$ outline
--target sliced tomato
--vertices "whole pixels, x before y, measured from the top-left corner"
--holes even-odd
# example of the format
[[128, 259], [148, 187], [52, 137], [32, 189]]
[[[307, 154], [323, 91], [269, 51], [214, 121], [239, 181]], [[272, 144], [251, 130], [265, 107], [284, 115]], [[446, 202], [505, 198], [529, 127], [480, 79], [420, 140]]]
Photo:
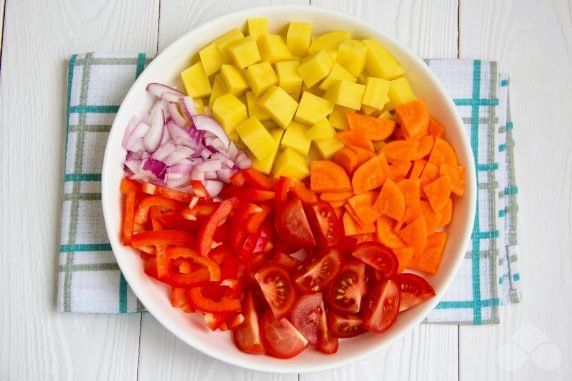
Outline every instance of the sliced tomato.
[[363, 325], [363, 321], [360, 315], [355, 314], [341, 315], [336, 313], [332, 311], [328, 311], [328, 326], [332, 333], [337, 336], [341, 338], [348, 338], [357, 336], [365, 332]]
[[302, 352], [307, 347], [308, 342], [300, 332], [285, 318], [277, 319], [271, 311], [267, 311], [260, 322], [261, 339], [268, 354], [274, 357], [281, 358], [291, 358]]
[[238, 199], [228, 199], [221, 202], [216, 209], [200, 227], [198, 237], [198, 251], [200, 255], [207, 256], [211, 250], [214, 242], [214, 237], [216, 229], [225, 222], [228, 216], [236, 206], [238, 203]]
[[330, 307], [339, 312], [347, 314], [357, 313], [360, 311], [362, 298], [366, 294], [365, 273], [365, 263], [353, 260], [343, 266], [329, 287], [326, 294]]
[[296, 301], [296, 293], [289, 275], [283, 268], [273, 265], [269, 265], [262, 268], [256, 272], [255, 277], [266, 300], [277, 319], [286, 316]]
[[317, 347], [321, 331], [327, 330], [325, 310], [322, 293], [318, 293], [308, 294], [300, 296], [294, 305], [290, 313], [290, 319], [289, 319], [299, 332], [307, 339], [309, 344]]
[[291, 256], [283, 252], [279, 251], [277, 251], [273, 259], [273, 264], [280, 266], [284, 268], [288, 271], [294, 271], [300, 266], [300, 262]]
[[244, 320], [240, 326], [233, 330], [233, 341], [238, 349], [244, 352], [254, 354], [260, 354], [266, 352], [260, 337], [259, 321], [255, 306], [254, 298], [251, 293], [247, 293], [242, 303], [242, 313], [244, 316]]
[[400, 291], [401, 297], [400, 312], [414, 307], [435, 296], [435, 292], [432, 286], [423, 278], [415, 274], [409, 273], [401, 273], [394, 276], [392, 280], [397, 283]]
[[352, 253], [354, 257], [362, 261], [376, 270], [382, 273], [386, 278], [390, 278], [395, 275], [399, 266], [399, 263], [397, 258], [393, 251], [380, 243], [373, 241], [361, 242]]
[[381, 333], [389, 329], [396, 319], [399, 312], [400, 298], [400, 293], [398, 284], [392, 280], [387, 280], [386, 282], [377, 284], [369, 293], [365, 301], [365, 307], [363, 313], [363, 324], [364, 328], [372, 332]]
[[330, 249], [319, 257], [308, 260], [304, 263], [302, 268], [295, 274], [295, 282], [296, 286], [301, 292], [310, 293], [322, 290], [334, 279], [339, 272], [342, 265], [342, 259], [340, 253], [335, 249]]
[[336, 248], [340, 251], [342, 255], [346, 256], [351, 254], [357, 245], [357, 239], [353, 237], [349, 236], [346, 236], [342, 235], [339, 240], [339, 242]]
[[275, 223], [276, 229], [282, 240], [293, 246], [307, 247], [311, 247], [315, 245], [315, 240], [307, 218], [300, 200], [288, 200], [276, 211]]
[[249, 168], [241, 171], [243, 175], [246, 185], [253, 187], [257, 189], [266, 190], [274, 190], [275, 180], [272, 178], [263, 174], [257, 170], [253, 168]]
[[339, 242], [340, 238], [343, 234], [341, 225], [332, 206], [328, 203], [320, 201], [306, 208], [306, 213], [312, 229], [314, 236], [319, 247], [331, 247], [336, 246]]
[[[334, 335], [326, 328], [320, 338], [317, 349], [326, 354], [332, 354], [337, 352], [339, 346], [338, 337]], [[324, 315], [324, 321], [326, 318]], [[328, 324], [324, 323], [326, 326]]]

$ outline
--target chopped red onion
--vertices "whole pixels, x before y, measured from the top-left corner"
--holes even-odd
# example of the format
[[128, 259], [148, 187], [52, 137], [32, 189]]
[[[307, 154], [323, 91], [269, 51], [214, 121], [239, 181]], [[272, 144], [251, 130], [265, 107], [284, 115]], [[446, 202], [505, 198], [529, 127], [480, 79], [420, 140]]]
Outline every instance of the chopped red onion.
[[127, 145], [130, 138], [135, 128], [140, 122], [139, 118], [135, 116], [133, 116], [129, 121], [124, 135], [122, 141], [122, 147], [126, 149], [127, 149]]
[[163, 162], [159, 160], [154, 159], [151, 157], [143, 161], [143, 170], [146, 170], [152, 172], [156, 177], [160, 179], [164, 178], [166, 168], [166, 164]]
[[204, 172], [209, 171], [216, 171], [221, 169], [222, 165], [220, 160], [205, 160], [204, 162], [196, 166], [200, 168], [200, 170]]
[[169, 102], [177, 102], [178, 98], [182, 97], [184, 94], [172, 87], [163, 84], [157, 83], [151, 83], [147, 85], [146, 90], [157, 97], [165, 100]]
[[179, 98], [179, 103], [183, 112], [183, 114], [186, 118], [188, 120], [192, 122], [193, 122], [193, 116], [197, 115], [197, 111], [192, 98], [187, 96], [186, 96]]
[[188, 123], [186, 119], [181, 115], [179, 111], [176, 103], [170, 103], [168, 107], [168, 109], [173, 120], [176, 124], [182, 127], [185, 127]]
[[204, 178], [207, 180], [214, 180], [218, 179], [217, 172], [218, 171], [205, 171], [204, 174]]
[[162, 160], [175, 151], [177, 147], [172, 142], [167, 142], [163, 144], [153, 153], [152, 157], [158, 160]]
[[143, 139], [144, 147], [146, 151], [151, 152], [156, 151], [160, 144], [162, 140], [163, 133], [164, 127], [164, 111], [158, 106], [151, 117], [151, 126], [148, 131], [145, 135]]
[[235, 161], [237, 166], [241, 169], [245, 169], [251, 167], [252, 165], [252, 161], [245, 152], [240, 152], [237, 157]]
[[214, 180], [207, 180], [203, 183], [206, 189], [210, 196], [214, 198], [215, 197], [222, 191], [224, 184], [222, 182]]
[[193, 154], [193, 150], [185, 146], [178, 146], [177, 148], [166, 157], [162, 160], [169, 166], [180, 164], [181, 164], [181, 160], [182, 161], [189, 157]]
[[217, 136], [221, 141], [224, 145], [225, 149], [227, 149], [230, 142], [225, 132], [215, 119], [205, 115], [193, 115], [193, 122], [197, 130], [201, 130], [210, 132]]

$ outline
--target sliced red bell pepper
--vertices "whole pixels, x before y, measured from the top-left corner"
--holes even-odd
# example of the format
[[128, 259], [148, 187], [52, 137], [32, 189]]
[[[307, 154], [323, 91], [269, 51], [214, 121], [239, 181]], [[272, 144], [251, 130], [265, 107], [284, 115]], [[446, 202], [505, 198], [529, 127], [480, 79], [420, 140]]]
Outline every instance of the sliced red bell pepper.
[[194, 250], [187, 247], [169, 247], [166, 252], [168, 258], [186, 258], [191, 260], [196, 263], [201, 265], [206, 268], [209, 272], [210, 276], [209, 281], [221, 281], [221, 269], [219, 265], [212, 259], [207, 257], [201, 256]]
[[191, 180], [190, 182], [194, 195], [200, 198], [200, 199], [204, 199], [211, 200], [211, 198], [208, 192], [201, 181], [197, 180]]
[[156, 246], [156, 255], [157, 273], [157, 277], [160, 279], [164, 279], [165, 277], [168, 273], [168, 271], [167, 247], [162, 245], [158, 246]]
[[232, 198], [223, 201], [220, 203], [214, 213], [204, 222], [199, 230], [198, 239], [198, 251], [201, 256], [206, 256], [210, 253], [214, 239], [215, 232], [218, 226], [222, 225], [232, 211], [238, 204], [238, 200], [236, 198]]
[[267, 205], [262, 204], [260, 205], [261, 211], [253, 213], [249, 215], [246, 227], [246, 231], [249, 233], [256, 233], [260, 228], [263, 223], [271, 212], [271, 208]]
[[120, 188], [121, 193], [125, 195], [125, 203], [123, 219], [122, 236], [122, 241], [124, 245], [130, 244], [133, 234], [134, 224], [134, 220], [136, 197], [137, 193], [140, 191], [140, 187], [138, 183], [128, 178], [123, 178], [121, 183]]
[[166, 246], [171, 245], [175, 246], [192, 247], [195, 243], [195, 239], [193, 235], [186, 231], [170, 230], [162, 230], [160, 231], [146, 231], [139, 233], [132, 238], [132, 245], [134, 248], [138, 248], [146, 246]]
[[187, 297], [187, 289], [179, 287], [171, 287], [170, 298], [171, 303], [173, 307], [182, 309], [185, 312], [189, 313], [195, 311], [194, 307], [189, 301]]
[[250, 215], [261, 211], [257, 205], [247, 202], [240, 202], [238, 207], [236, 211], [233, 216], [230, 224], [229, 241], [231, 247], [235, 252], [239, 252], [242, 247], [245, 237], [246, 232], [246, 228], [248, 221]]
[[160, 196], [148, 196], [141, 200], [137, 206], [134, 216], [134, 222], [141, 224], [145, 224], [148, 220], [149, 209], [154, 206], [160, 207], [162, 213], [169, 211], [175, 211], [179, 210], [183, 206], [179, 202]]
[[277, 208], [285, 202], [288, 198], [288, 193], [293, 186], [293, 182], [291, 178], [282, 176], [277, 182], [275, 188], [275, 202]]
[[173, 189], [149, 183], [142, 183], [142, 191], [147, 194], [161, 196], [173, 200], [185, 203], [191, 202], [193, 195], [188, 193]]
[[162, 215], [160, 207], [154, 206], [149, 209], [149, 214], [151, 221], [152, 230], [155, 231], [164, 230], [163, 226], [161, 222], [161, 215]]
[[246, 184], [257, 189], [266, 190], [270, 190], [270, 191], [274, 190], [275, 183], [274, 179], [265, 175], [253, 168], [249, 168], [242, 171]]
[[188, 220], [196, 220], [200, 216], [208, 216], [212, 214], [217, 208], [219, 203], [216, 203], [208, 201], [200, 201], [191, 208], [187, 207], [183, 208], [181, 212], [182, 217]]
[[227, 296], [223, 296], [218, 300], [214, 300], [202, 294], [205, 287], [198, 287], [194, 287], [189, 290], [189, 296], [191, 301], [196, 307], [198, 309], [205, 312], [218, 313], [239, 312], [241, 309], [240, 300], [237, 298], [232, 298]]
[[293, 185], [289, 191], [293, 196], [299, 199], [302, 203], [311, 205], [317, 203], [318, 199], [314, 192], [305, 186], [303, 182], [294, 178], [291, 179]]
[[151, 257], [145, 261], [144, 270], [146, 274], [152, 277], [170, 285], [176, 287], [188, 288], [208, 283], [210, 278], [210, 273], [206, 268], [202, 267], [191, 273], [177, 273], [169, 270], [162, 278], [159, 278], [157, 272], [157, 264], [156, 257]]
[[217, 264], [222, 265], [227, 258], [231, 256], [232, 256], [232, 252], [230, 248], [225, 244], [223, 244], [211, 250], [209, 257], [214, 260]]
[[175, 212], [169, 212], [165, 213], [162, 213], [158, 219], [164, 228], [164, 229], [177, 230], [182, 230], [187, 231], [196, 232], [200, 226], [200, 223], [197, 221], [189, 220], [182, 218], [180, 214]]
[[232, 185], [228, 185], [223, 188], [220, 197], [224, 199], [234, 197], [238, 198], [242, 202], [253, 202], [266, 201], [273, 200], [275, 196], [275, 191], [262, 190], [250, 187], [245, 186], [239, 187]]
[[245, 184], [245, 178], [242, 170], [237, 172], [231, 176], [230, 181], [232, 185], [237, 186], [244, 186]]
[[241, 265], [239, 258], [235, 256], [230, 256], [223, 261], [221, 271], [221, 279], [238, 279], [239, 269]]

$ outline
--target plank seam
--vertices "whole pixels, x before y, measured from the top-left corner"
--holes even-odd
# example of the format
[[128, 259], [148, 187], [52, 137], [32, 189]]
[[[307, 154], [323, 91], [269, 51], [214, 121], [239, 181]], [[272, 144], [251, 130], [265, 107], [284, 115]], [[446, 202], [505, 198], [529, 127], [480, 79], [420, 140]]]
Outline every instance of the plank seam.
[[139, 329], [138, 346], [137, 362], [136, 375], [136, 381], [139, 381], [140, 362], [141, 352], [141, 346], [142, 326], [142, 321], [143, 313], [140, 313]]
[[7, 4], [8, 0], [2, 0], [3, 5], [2, 10], [2, 19], [0, 22], [0, 37], [1, 35], [0, 44], [0, 74], [1, 72], [2, 65], [3, 51], [3, 43], [4, 37], [5, 35], [4, 30], [6, 23], [6, 14]]
[[461, 31], [460, 19], [461, 20], [460, 14], [461, 4], [461, 0], [457, 0], [457, 59], [461, 58], [460, 57], [460, 51]]

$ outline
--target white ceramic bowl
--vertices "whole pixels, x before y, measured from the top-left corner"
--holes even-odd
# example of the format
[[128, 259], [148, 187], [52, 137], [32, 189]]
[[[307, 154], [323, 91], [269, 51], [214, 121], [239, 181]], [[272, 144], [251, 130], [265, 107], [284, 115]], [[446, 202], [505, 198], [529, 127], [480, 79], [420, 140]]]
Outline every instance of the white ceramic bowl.
[[[288, 373], [298, 373], [320, 371], [349, 364], [369, 356], [394, 342], [417, 326], [436, 305], [455, 275], [462, 259], [470, 237], [475, 207], [476, 194], [475, 173], [470, 145], [462, 124], [453, 104], [436, 78], [422, 61], [395, 40], [364, 21], [339, 13], [315, 7], [295, 6], [270, 6], [248, 9], [226, 15], [206, 23], [185, 34], [161, 53], [143, 72], [129, 91], [118, 112], [109, 136], [102, 171], [102, 203], [107, 232], [118, 263], [128, 283], [141, 302], [160, 323], [180, 339], [208, 355], [231, 364], [260, 371]], [[383, 335], [368, 333], [358, 337], [341, 341], [338, 352], [333, 355], [325, 355], [313, 349], [309, 349], [293, 359], [282, 360], [266, 356], [256, 356], [243, 353], [236, 349], [228, 332], [212, 332], [208, 330], [200, 317], [195, 314], [190, 315], [171, 307], [166, 287], [146, 275], [142, 270], [142, 262], [137, 252], [131, 248], [122, 246], [119, 237], [121, 221], [121, 196], [119, 190], [125, 152], [121, 146], [121, 140], [128, 121], [134, 115], [144, 115], [154, 100], [144, 89], [149, 82], [158, 82], [179, 85], [179, 73], [189, 65], [191, 56], [215, 38], [234, 27], [243, 28], [248, 17], [264, 16], [269, 19], [270, 28], [276, 32], [283, 29], [288, 22], [294, 20], [312, 22], [314, 35], [337, 30], [349, 31], [357, 38], [376, 38], [400, 61], [417, 96], [426, 100], [433, 115], [447, 127], [446, 136], [457, 152], [461, 165], [465, 166], [467, 178], [465, 196], [455, 202], [453, 221], [448, 228], [449, 238], [438, 275], [427, 278], [436, 291], [436, 297], [420, 306], [400, 314], [396, 323]]]

